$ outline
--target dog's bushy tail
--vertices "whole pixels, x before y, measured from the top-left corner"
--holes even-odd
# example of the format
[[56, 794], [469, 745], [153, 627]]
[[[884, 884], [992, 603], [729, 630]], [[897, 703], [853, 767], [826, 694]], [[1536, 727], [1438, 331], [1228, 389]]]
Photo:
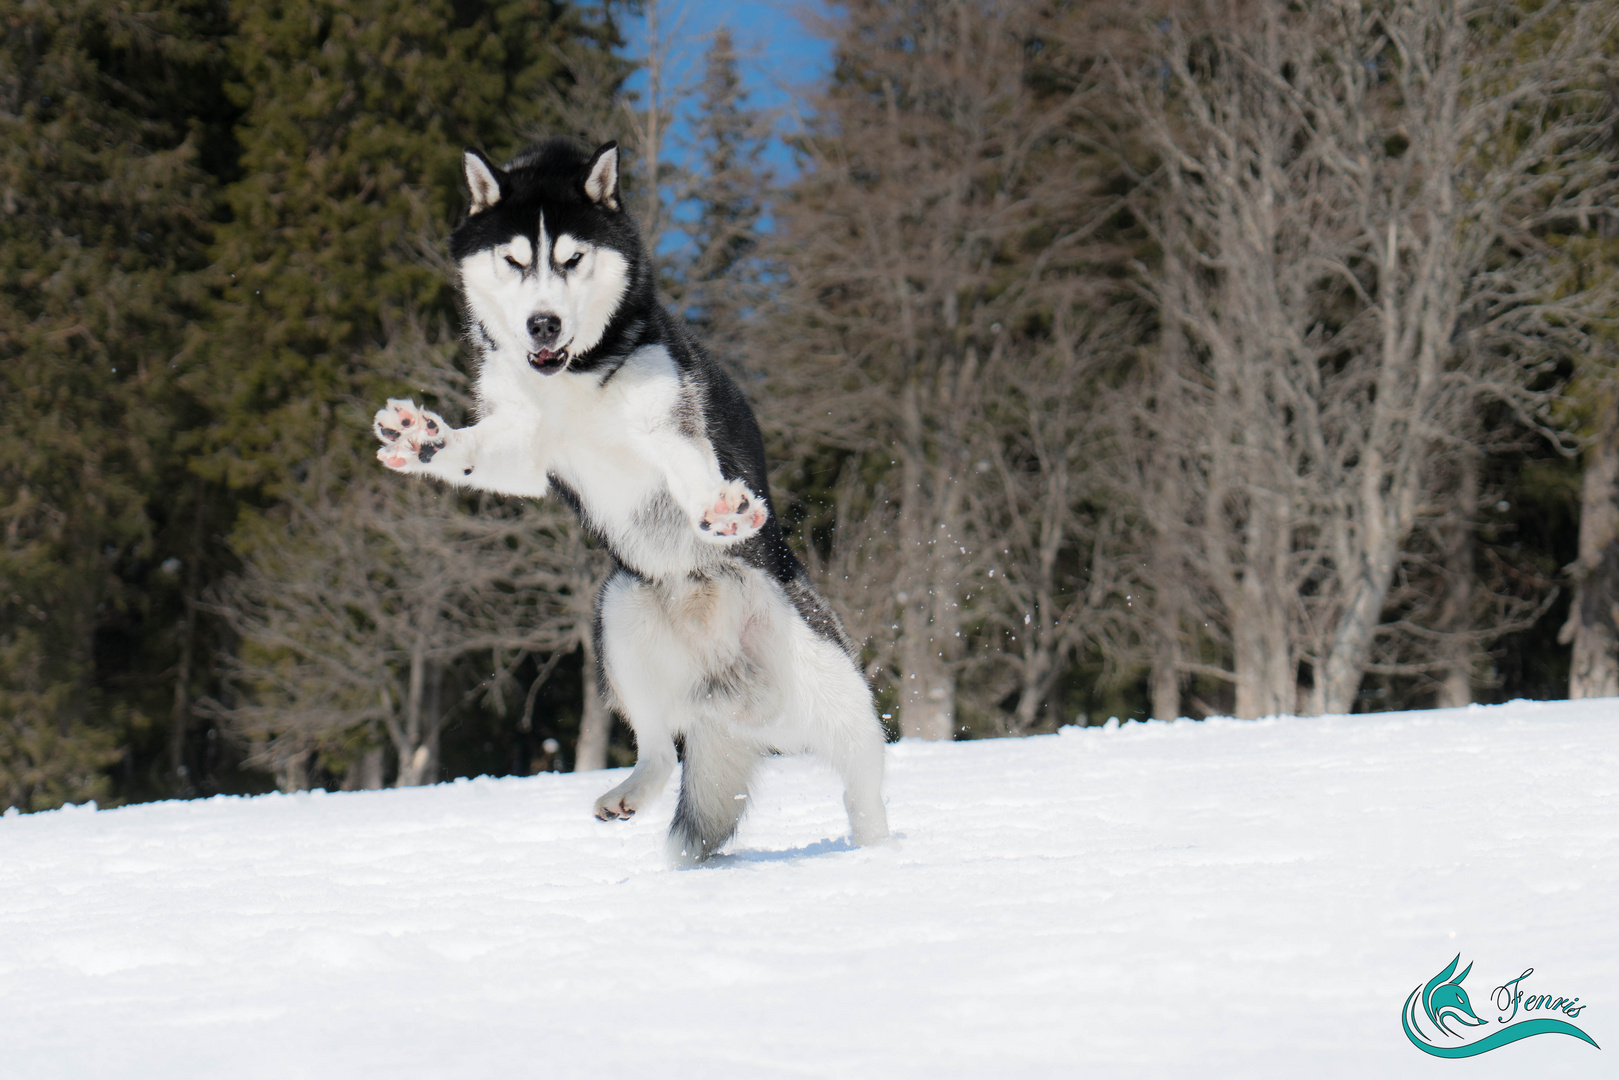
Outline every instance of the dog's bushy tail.
[[668, 855], [673, 866], [692, 866], [705, 860], [734, 835], [747, 804], [750, 782], [761, 756], [754, 747], [716, 731], [699, 729], [686, 733], [679, 798], [668, 839]]

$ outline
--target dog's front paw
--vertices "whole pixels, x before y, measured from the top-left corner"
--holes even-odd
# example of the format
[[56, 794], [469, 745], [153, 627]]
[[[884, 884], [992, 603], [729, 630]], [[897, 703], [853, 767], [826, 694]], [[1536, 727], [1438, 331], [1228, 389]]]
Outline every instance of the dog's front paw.
[[768, 511], [763, 501], [750, 490], [742, 480], [733, 480], [724, 485], [712, 503], [705, 509], [698, 526], [703, 538], [718, 544], [728, 544], [742, 541], [756, 534], [763, 526], [768, 517]]
[[376, 455], [385, 466], [398, 471], [410, 471], [414, 466], [428, 464], [446, 444], [448, 428], [437, 414], [417, 407], [413, 401], [406, 399], [392, 399], [375, 415], [374, 432], [383, 444]]

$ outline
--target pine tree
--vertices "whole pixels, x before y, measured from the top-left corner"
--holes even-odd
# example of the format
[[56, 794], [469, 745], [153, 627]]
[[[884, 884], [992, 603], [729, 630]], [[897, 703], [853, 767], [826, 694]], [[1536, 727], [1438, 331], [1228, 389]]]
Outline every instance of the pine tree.
[[684, 272], [683, 309], [715, 354], [731, 360], [741, 344], [743, 318], [759, 304], [764, 275], [759, 264], [760, 230], [772, 177], [762, 160], [774, 120], [770, 114], [748, 107], [734, 44], [728, 29], [717, 31], [707, 51], [693, 125], [698, 177], [694, 220], [688, 230], [692, 255]]
[[0, 400], [9, 435], [0, 448], [0, 804], [37, 809], [111, 792], [105, 768], [161, 725], [170, 685], [158, 673], [173, 662], [175, 640], [163, 633], [179, 604], [181, 576], [163, 569], [178, 542], [172, 523], [185, 479], [175, 437], [192, 415], [172, 364], [192, 306], [186, 276], [202, 264], [216, 192], [204, 158], [218, 152], [227, 119], [217, 106], [223, 10], [207, 0], [156, 0], [117, 6], [73, 0], [57, 4], [6, 3], [0, 9], [0, 340]]
[[[274, 590], [277, 574], [301, 573], [303, 580], [365, 579], [360, 557], [376, 555], [376, 572], [401, 579], [436, 574], [432, 545], [403, 545], [397, 554], [327, 545], [296, 522], [369, 520], [410, 506], [410, 499], [373, 500], [380, 511], [348, 505], [377, 486], [369, 417], [383, 397], [410, 394], [447, 409], [424, 384], [423, 368], [398, 365], [388, 343], [409, 337], [423, 353], [456, 355], [460, 320], [446, 247], [448, 234], [465, 209], [461, 151], [468, 144], [507, 157], [540, 130], [567, 128], [557, 107], [573, 70], [626, 73], [609, 52], [619, 41], [610, 8], [589, 16], [565, 4], [512, 0], [483, 3], [299, 0], [271, 6], [240, 4], [234, 54], [240, 70], [242, 178], [228, 190], [232, 220], [221, 228], [213, 279], [213, 316], [192, 342], [196, 380], [215, 412], [196, 468], [236, 494], [243, 508], [232, 538], [255, 597]], [[237, 699], [208, 703], [222, 717], [254, 715], [253, 728], [267, 739], [298, 728], [300, 717], [254, 706], [288, 698], [269, 681], [247, 681]], [[419, 670], [437, 687], [447, 666], [475, 649], [464, 641], [439, 640]], [[286, 765], [300, 748], [342, 741], [343, 716], [325, 715], [320, 741], [283, 740], [282, 783], [300, 783]], [[402, 759], [398, 773], [407, 783], [435, 777], [437, 736], [418, 733], [405, 740], [428, 751], [419, 768]], [[376, 669], [353, 673], [380, 690], [390, 680], [395, 657], [376, 655]], [[367, 731], [368, 702], [350, 712], [353, 739], [376, 741]], [[282, 620], [276, 632], [298, 635], [298, 620]], [[295, 540], [298, 558], [289, 563], [284, 548]], [[428, 727], [442, 719], [432, 706]], [[311, 646], [321, 628], [308, 626]]]
[[518, 148], [519, 133], [543, 123], [546, 84], [561, 71], [567, 49], [607, 45], [616, 39], [611, 24], [590, 25], [563, 3], [514, 0], [481, 3], [291, 0], [278, 4], [239, 3], [233, 52], [242, 80], [232, 91], [246, 112], [240, 129], [242, 178], [227, 191], [233, 219], [221, 229], [214, 276], [215, 314], [195, 343], [215, 419], [198, 466], [232, 488], [270, 499], [289, 496], [306, 463], [332, 441], [364, 438], [367, 426], [339, 413], [340, 404], [373, 397], [368, 359], [408, 313], [419, 314], [428, 326], [455, 325], [453, 285], [442, 255], [444, 239], [463, 208], [461, 152], [469, 144], [499, 155]]

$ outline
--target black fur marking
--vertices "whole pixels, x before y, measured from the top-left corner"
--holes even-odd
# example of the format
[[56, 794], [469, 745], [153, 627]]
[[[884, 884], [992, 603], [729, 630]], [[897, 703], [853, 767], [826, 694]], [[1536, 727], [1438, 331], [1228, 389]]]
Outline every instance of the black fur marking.
[[[583, 184], [594, 152], [571, 139], [555, 138], [530, 147], [509, 164], [502, 176], [502, 200], [487, 210], [468, 217], [450, 236], [451, 256], [458, 262], [474, 251], [491, 249], [521, 234], [538, 246], [541, 214], [551, 235], [569, 234], [591, 245], [610, 248], [625, 256], [631, 270], [617, 311], [601, 341], [591, 350], [572, 359], [568, 370], [579, 373], [616, 369], [634, 349], [661, 341], [667, 315], [658, 308], [655, 271], [645, 252], [633, 215], [623, 210], [607, 211], [587, 197]], [[657, 312], [657, 318], [645, 318], [647, 312]]]
[[858, 659], [858, 651], [836, 614], [823, 598], [815, 591], [807, 576], [802, 574], [797, 578], [785, 584], [784, 591], [800, 616], [813, 631], [840, 647], [851, 658]]
[[703, 428], [701, 404], [692, 386], [684, 385], [673, 413], [677, 429], [683, 436], [694, 439], [700, 436]]
[[[588, 199], [583, 184], [596, 148], [559, 138], [536, 144], [517, 156], [501, 174], [501, 202], [463, 222], [451, 236], [451, 253], [458, 262], [476, 251], [491, 249], [521, 234], [538, 245], [542, 214], [548, 233], [573, 235], [582, 242], [623, 254], [629, 268], [624, 293], [598, 345], [571, 358], [567, 370], [573, 374], [598, 374], [603, 387], [638, 349], [662, 344], [676, 366], [683, 389], [673, 420], [682, 432], [713, 445], [724, 480], [741, 479], [771, 513], [761, 531], [746, 540], [715, 551], [715, 557], [757, 568], [788, 589], [805, 574], [786, 542], [771, 504], [762, 434], [744, 394], [726, 371], [657, 300], [655, 270], [641, 239], [634, 215], [626, 210], [609, 211]], [[623, 566], [625, 558], [590, 520], [577, 493], [552, 475], [552, 484], [562, 501], [576, 512], [595, 538], [604, 542]], [[643, 519], [648, 528], [690, 528], [690, 523], [660, 508]], [[812, 625], [830, 627], [831, 612], [820, 599], [800, 607]], [[487, 328], [477, 327], [475, 332], [487, 339]], [[836, 641], [840, 635], [823, 628]]]
[[550, 488], [561, 502], [574, 513], [591, 537], [606, 546], [605, 539], [600, 530], [591, 520], [585, 510], [584, 505], [577, 491], [569, 484], [553, 472], [547, 475]]
[[609, 573], [597, 591], [593, 601], [591, 631], [595, 663], [595, 671], [584, 675], [596, 679], [600, 699], [608, 709], [616, 710], [618, 706], [605, 666], [604, 624], [602, 614], [602, 601], [608, 589], [620, 575], [635, 576], [622, 567], [617, 567], [613, 572]]

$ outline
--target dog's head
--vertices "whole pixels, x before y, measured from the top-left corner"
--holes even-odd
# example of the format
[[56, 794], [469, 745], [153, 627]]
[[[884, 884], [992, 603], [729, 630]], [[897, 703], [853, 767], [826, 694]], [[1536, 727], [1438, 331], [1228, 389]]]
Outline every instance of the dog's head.
[[451, 234], [451, 251], [459, 267], [464, 296], [471, 318], [500, 353], [525, 356], [532, 369], [546, 375], [592, 367], [597, 352], [613, 349], [615, 321], [632, 293], [651, 286], [634, 221], [624, 208], [619, 192], [617, 144], [609, 142], [592, 153], [568, 139], [553, 139], [530, 148], [501, 170], [475, 149], [465, 151], [465, 172], [472, 200], [467, 220]]

